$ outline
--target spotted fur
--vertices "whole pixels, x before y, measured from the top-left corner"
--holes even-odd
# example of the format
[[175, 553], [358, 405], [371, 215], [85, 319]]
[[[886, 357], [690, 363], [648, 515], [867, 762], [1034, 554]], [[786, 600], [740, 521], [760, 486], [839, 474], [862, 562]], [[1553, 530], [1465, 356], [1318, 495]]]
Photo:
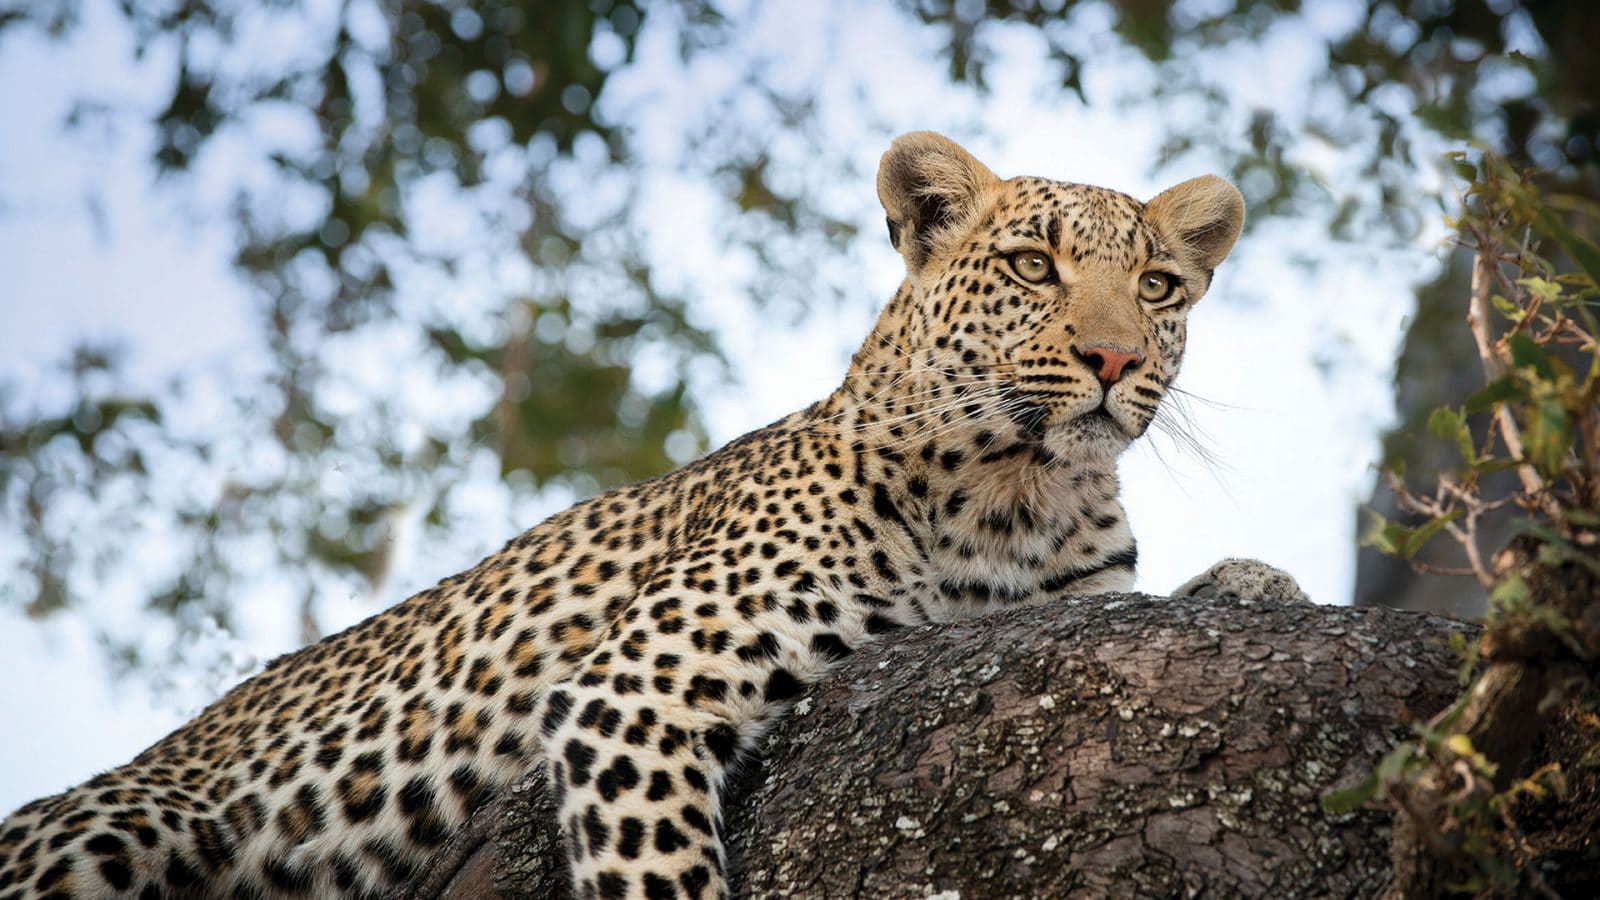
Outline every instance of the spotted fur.
[[546, 764], [557, 793], [577, 890], [582, 897], [714, 897], [728, 894], [719, 813], [725, 773], [802, 689], [872, 636], [901, 626], [958, 619], [1049, 598], [1128, 589], [1138, 555], [1118, 497], [1116, 456], [1149, 426], [1183, 356], [1186, 318], [1239, 233], [1244, 211], [1238, 192], [1214, 176], [1188, 181], [1145, 203], [1111, 190], [1034, 178], [1000, 179], [946, 138], [921, 132], [900, 138], [883, 158], [878, 190], [908, 273], [832, 395], [667, 476], [609, 492], [550, 517], [471, 569], [319, 643], [277, 660], [127, 765], [22, 808], [0, 826], [0, 897], [368, 897], [407, 879], [486, 798], [534, 765]]

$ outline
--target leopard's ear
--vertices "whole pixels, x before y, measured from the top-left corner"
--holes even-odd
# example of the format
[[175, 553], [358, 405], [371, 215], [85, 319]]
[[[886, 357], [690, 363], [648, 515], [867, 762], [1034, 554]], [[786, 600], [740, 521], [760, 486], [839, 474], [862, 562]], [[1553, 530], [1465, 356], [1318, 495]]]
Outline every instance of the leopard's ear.
[[886, 213], [891, 242], [903, 254], [912, 273], [918, 271], [939, 244], [955, 234], [980, 205], [988, 188], [998, 184], [1000, 180], [985, 166], [952, 140], [928, 130], [899, 136], [881, 159], [878, 177], [878, 193]]
[[1161, 193], [1146, 204], [1146, 215], [1166, 236], [1180, 244], [1192, 257], [1194, 262], [1209, 271], [1215, 269], [1229, 253], [1241, 232], [1245, 215], [1243, 196], [1231, 183], [1215, 175], [1204, 175], [1181, 183]]

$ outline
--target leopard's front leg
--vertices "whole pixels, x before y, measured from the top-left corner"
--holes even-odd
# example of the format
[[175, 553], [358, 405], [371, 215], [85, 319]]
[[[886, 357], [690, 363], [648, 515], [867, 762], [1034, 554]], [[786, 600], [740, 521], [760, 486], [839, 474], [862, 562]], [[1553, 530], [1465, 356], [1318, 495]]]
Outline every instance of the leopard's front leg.
[[682, 654], [649, 650], [644, 661], [646, 671], [619, 658], [620, 645], [609, 641], [587, 659], [575, 678], [552, 687], [543, 704], [541, 723], [550, 774], [569, 851], [575, 894], [581, 898], [726, 897], [726, 859], [718, 832], [719, 789], [733, 750], [727, 738], [735, 726], [690, 708], [681, 697]]
[[778, 603], [769, 591], [756, 611], [722, 597], [641, 597], [569, 678], [551, 687], [541, 706], [539, 723], [570, 854], [575, 889], [579, 897], [709, 898], [729, 896], [725, 853], [720, 831], [720, 793], [729, 768], [830, 660], [850, 650], [837, 628], [800, 614], [801, 597]]

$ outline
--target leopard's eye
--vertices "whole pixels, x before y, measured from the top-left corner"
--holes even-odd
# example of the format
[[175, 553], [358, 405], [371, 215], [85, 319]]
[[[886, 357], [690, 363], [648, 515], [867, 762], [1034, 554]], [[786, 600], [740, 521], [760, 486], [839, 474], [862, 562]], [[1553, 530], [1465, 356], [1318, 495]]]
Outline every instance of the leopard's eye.
[[1013, 268], [1020, 277], [1027, 281], [1037, 283], [1048, 280], [1053, 273], [1053, 269], [1049, 260], [1043, 253], [1036, 251], [1022, 251], [1011, 255], [1010, 260]]
[[1141, 299], [1150, 302], [1157, 302], [1165, 299], [1170, 296], [1176, 286], [1176, 281], [1172, 276], [1159, 272], [1151, 271], [1143, 274], [1139, 281], [1139, 292]]

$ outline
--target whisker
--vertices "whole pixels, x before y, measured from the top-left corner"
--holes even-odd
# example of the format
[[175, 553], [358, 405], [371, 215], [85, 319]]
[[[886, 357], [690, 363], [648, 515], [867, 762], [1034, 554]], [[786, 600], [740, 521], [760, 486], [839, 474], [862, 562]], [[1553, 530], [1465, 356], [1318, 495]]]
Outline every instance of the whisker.
[[884, 449], [897, 450], [902, 449], [917, 443], [929, 441], [947, 432], [965, 427], [970, 427], [970, 423], [965, 418], [961, 417], [915, 430], [898, 437], [882, 445]]
[[1185, 399], [1194, 401], [1212, 409], [1223, 410], [1240, 410], [1244, 408], [1202, 396], [1174, 385], [1168, 385], [1166, 389], [1168, 393]]
[[913, 423], [921, 423], [928, 420], [940, 420], [939, 428], [946, 424], [958, 423], [960, 419], [953, 419], [948, 422], [942, 421], [943, 414], [968, 405], [963, 404], [932, 408], [926, 411], [916, 413], [890, 419], [851, 423], [841, 426], [841, 432], [847, 430], [858, 434], [874, 430], [903, 430], [906, 425]]
[[[955, 380], [959, 383], [981, 383], [992, 380], [988, 374], [979, 372], [969, 373], [952, 372], [934, 367], [915, 368], [921, 363], [913, 359], [908, 359], [913, 366], [893, 376], [891, 381], [867, 397], [865, 402], [872, 402], [888, 394], [897, 388], [907, 379], [915, 375], [929, 373], [938, 374], [943, 382]], [[881, 375], [891, 374], [891, 370], [886, 367], [881, 369], [873, 369], [860, 372], [852, 372], [849, 377], [860, 377], [874, 374]]]
[[[957, 370], [949, 369], [932, 365], [920, 359], [915, 351], [905, 347], [895, 340], [882, 340], [879, 345], [895, 351], [903, 359], [923, 366], [924, 370], [936, 371], [948, 374], [957, 374]], [[995, 362], [980, 364], [963, 364], [966, 368], [991, 370], [996, 369], [1012, 369], [1018, 367], [1017, 363]]]
[[978, 394], [971, 389], [975, 387], [982, 389], [998, 389], [1000, 385], [983, 382], [972, 382], [953, 386], [947, 385], [937, 386], [918, 391], [897, 395], [889, 399], [888, 405], [910, 406], [913, 402], [929, 397], [946, 398], [954, 400]]
[[[988, 379], [975, 378], [971, 381], [961, 382], [953, 385], [943, 384], [897, 396], [891, 399], [902, 402], [947, 393], [952, 395], [952, 399], [964, 399], [974, 395], [968, 390], [973, 387], [984, 388], [997, 388], [1002, 387]], [[822, 422], [840, 418], [859, 410], [861, 406], [870, 405], [893, 389], [896, 385], [890, 384], [870, 395], [861, 404], [854, 404], [847, 408], [817, 421]]]
[[[1152, 425], [1181, 451], [1185, 451], [1197, 459], [1217, 481], [1219, 486], [1226, 487], [1221, 473], [1232, 470], [1216, 453], [1210, 445], [1209, 435], [1199, 426], [1187, 404], [1187, 396], [1180, 395], [1170, 398], [1170, 402], [1163, 404], [1152, 419]], [[1161, 460], [1157, 442], [1151, 441], [1152, 449]], [[1162, 460], [1172, 475], [1171, 467]]]
[[901, 415], [847, 424], [843, 428], [860, 432], [878, 428], [886, 428], [925, 418], [937, 418], [945, 413], [975, 404], [983, 404], [1001, 395], [997, 388], [990, 391], [972, 392], [961, 397], [953, 397], [945, 402]]
[[[909, 434], [897, 440], [884, 445], [886, 449], [899, 450], [914, 443], [930, 440], [950, 430], [965, 427], [971, 427], [971, 423], [964, 417], [940, 424], [930, 429], [923, 429]], [[994, 417], [1004, 417], [1028, 404], [1028, 399], [1024, 397], [1016, 397], [1004, 401], [986, 412]], [[997, 437], [992, 435], [989, 444], [984, 447], [985, 452]]]
[[[998, 418], [1009, 417], [1010, 413], [1026, 407], [1030, 402], [1026, 397], [1013, 397], [986, 411], [990, 416]], [[941, 433], [951, 427], [957, 427], [971, 424], [963, 419], [957, 419], [941, 427], [935, 432], [923, 432], [910, 437], [930, 437], [937, 433]], [[999, 436], [992, 434], [984, 449], [988, 449]]]

